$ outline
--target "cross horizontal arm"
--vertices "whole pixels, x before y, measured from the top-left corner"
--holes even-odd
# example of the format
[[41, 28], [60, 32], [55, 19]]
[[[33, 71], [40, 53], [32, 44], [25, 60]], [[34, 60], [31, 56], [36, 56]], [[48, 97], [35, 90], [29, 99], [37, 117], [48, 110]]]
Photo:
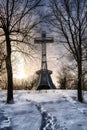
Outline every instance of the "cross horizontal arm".
[[35, 43], [39, 44], [37, 43], [41, 44], [42, 42], [47, 43], [53, 43], [54, 41], [53, 37], [48, 37], [44, 38], [38, 37], [34, 39], [34, 43]]

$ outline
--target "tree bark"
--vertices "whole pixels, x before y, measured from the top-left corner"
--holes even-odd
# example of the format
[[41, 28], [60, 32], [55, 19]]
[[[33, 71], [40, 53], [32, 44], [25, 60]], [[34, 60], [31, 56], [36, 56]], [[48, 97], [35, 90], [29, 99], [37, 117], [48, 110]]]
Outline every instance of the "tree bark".
[[9, 103], [13, 102], [13, 75], [12, 70], [11, 57], [11, 43], [9, 35], [9, 32], [8, 31], [4, 33], [6, 33], [6, 41], [7, 53], [6, 62], [7, 76], [7, 84], [8, 82], [7, 87], [7, 103]]
[[78, 97], [78, 101], [83, 102], [82, 87], [82, 69], [81, 60], [78, 64], [78, 89], [77, 93]]
[[[81, 33], [81, 29], [80, 16], [79, 17], [80, 13], [78, 13], [79, 29], [79, 40], [78, 53], [78, 62], [77, 60], [78, 66], [78, 101], [83, 102], [82, 88], [82, 40]], [[78, 4], [78, 12], [79, 10], [79, 2]]]

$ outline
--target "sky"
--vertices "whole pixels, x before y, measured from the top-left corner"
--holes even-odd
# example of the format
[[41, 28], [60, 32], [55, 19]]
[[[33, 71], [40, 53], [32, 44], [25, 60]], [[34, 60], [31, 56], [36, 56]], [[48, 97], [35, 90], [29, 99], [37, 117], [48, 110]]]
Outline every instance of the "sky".
[[[37, 36], [41, 37], [41, 35], [42, 31], [46, 31], [48, 37], [53, 37], [54, 39], [54, 43], [50, 44], [47, 44], [47, 61], [48, 69], [52, 71], [53, 71], [52, 78], [55, 85], [57, 85], [57, 79], [58, 73], [60, 70], [62, 66], [63, 65], [65, 64], [66, 66], [67, 62], [66, 58], [63, 57], [66, 55], [66, 52], [63, 46], [62, 45], [55, 42], [58, 37], [59, 36], [57, 36], [52, 32], [50, 32], [46, 25], [47, 24], [41, 23], [40, 22], [39, 27], [40, 33], [37, 34], [36, 32], [35, 37], [39, 37]], [[30, 60], [29, 57], [26, 62], [23, 57], [23, 56], [17, 53], [16, 57], [18, 58], [17, 63], [18, 61], [17, 65], [14, 64], [14, 69], [15, 67], [16, 66], [16, 71], [14, 71], [14, 77], [20, 78], [23, 79], [27, 79], [25, 78], [30, 77], [35, 74], [36, 71], [41, 69], [41, 45], [36, 45], [37, 48], [39, 48], [39, 51], [36, 51], [36, 54], [31, 53], [32, 56], [36, 58]], [[45, 14], [47, 10], [46, 11], [46, 7], [42, 7], [40, 10], [42, 14]], [[34, 39], [33, 37], [32, 42], [34, 45]]]
[[[58, 72], [60, 72], [60, 68], [61, 69], [63, 65], [67, 65], [68, 63], [65, 57], [66, 53], [65, 49], [64, 48], [61, 44], [57, 43], [56, 40], [59, 37], [51, 31], [49, 31], [48, 27], [49, 26], [43, 23], [40, 23], [38, 27], [39, 27], [39, 33], [35, 33], [35, 34], [31, 41], [34, 46], [34, 37], [42, 37], [41, 36], [42, 31], [46, 31], [48, 37], [53, 37], [54, 39], [54, 43], [51, 44], [47, 44], [47, 61], [48, 69], [52, 71], [53, 72], [52, 74], [52, 78], [55, 85], [57, 86], [57, 80]], [[13, 52], [14, 48], [15, 49], [13, 45], [12, 48], [12, 55], [13, 59], [12, 57], [13, 71], [13, 77], [19, 79], [23, 80], [28, 78], [28, 79], [32, 78], [33, 75], [35, 75], [36, 71], [41, 69], [41, 45], [35, 45], [36, 48], [38, 48], [38, 51], [37, 49], [35, 50], [34, 48], [34, 51], [30, 51], [30, 54], [32, 56], [27, 57], [25, 61], [25, 56], [22, 54], [17, 52]], [[47, 8], [43, 6], [43, 7], [40, 8], [41, 13], [44, 14], [46, 13], [47, 9]], [[24, 45], [19, 46], [26, 51], [24, 52], [29, 52], [28, 48]], [[36, 12], [35, 12], [35, 14], [38, 14]], [[35, 20], [36, 19], [36, 15], [35, 16]], [[34, 29], [33, 32], [35, 31]], [[45, 2], [47, 2], [46, 0]], [[40, 17], [39, 18], [40, 20]]]
[[[28, 58], [27, 60], [27, 62], [21, 54], [19, 55], [17, 52], [17, 59], [18, 57], [17, 64], [14, 64], [14, 69], [16, 66], [16, 71], [14, 71], [14, 77], [19, 78], [17, 79], [22, 79], [31, 78], [33, 74], [34, 76], [36, 72], [36, 71], [41, 69], [41, 51], [37, 51], [36, 54], [33, 55], [32, 53], [32, 55], [36, 58], [32, 59]], [[54, 84], [58, 85], [57, 84], [58, 79], [57, 81], [58, 72], [60, 71], [60, 70], [62, 66], [63, 65], [65, 64], [66, 66], [67, 62], [65, 59], [64, 54], [65, 56], [65, 51], [61, 45], [57, 44], [55, 44], [55, 42], [51, 44], [48, 43], [47, 46], [47, 61], [48, 69], [52, 71], [53, 71], [52, 76], [51, 74]], [[36, 45], [37, 47], [40, 46], [39, 49], [39, 50], [41, 49], [41, 45]], [[48, 34], [48, 36], [54, 36], [49, 34]], [[37, 38], [37, 35], [36, 36]], [[54, 38], [55, 40], [55, 37]]]

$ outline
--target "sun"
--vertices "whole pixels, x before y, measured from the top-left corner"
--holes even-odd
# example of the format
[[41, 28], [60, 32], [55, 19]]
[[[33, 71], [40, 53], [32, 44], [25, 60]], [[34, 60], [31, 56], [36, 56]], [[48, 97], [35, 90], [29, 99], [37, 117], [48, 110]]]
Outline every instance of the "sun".
[[21, 70], [14, 74], [14, 78], [22, 80], [20, 79], [26, 79], [27, 77], [27, 76], [23, 69], [21, 69]]
[[27, 76], [23, 70], [20, 71], [16, 73], [18, 74], [15, 74], [16, 78], [19, 79], [26, 79], [27, 77]]
[[13, 74], [13, 77], [16, 79], [22, 80], [23, 79], [27, 79], [28, 76], [26, 70], [25, 62], [23, 58], [23, 57], [20, 56], [22, 55], [17, 55], [19, 56], [17, 57], [21, 59], [19, 60], [18, 61], [15, 65], [14, 63], [15, 68], [14, 66], [15, 70]]

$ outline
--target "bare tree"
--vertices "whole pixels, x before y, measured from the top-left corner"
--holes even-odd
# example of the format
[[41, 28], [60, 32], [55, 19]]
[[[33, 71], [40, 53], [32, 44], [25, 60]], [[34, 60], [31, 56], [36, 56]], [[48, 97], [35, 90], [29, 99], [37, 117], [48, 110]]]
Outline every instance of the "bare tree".
[[64, 44], [65, 48], [71, 53], [73, 57], [76, 62], [78, 71], [78, 99], [81, 103], [83, 101], [82, 90], [82, 68], [84, 57], [83, 58], [84, 52], [83, 54], [83, 49], [86, 44], [86, 39], [87, 23], [86, 18], [87, 10], [86, 8], [87, 4], [87, 0], [50, 0], [49, 5], [49, 13], [47, 19], [48, 23], [55, 29], [53, 30], [56, 34], [57, 32], [60, 39], [58, 39], [60, 43]]
[[58, 81], [57, 81], [60, 89], [76, 89], [75, 86], [76, 86], [75, 82], [76, 84], [76, 74], [74, 73], [73, 72], [70, 68], [69, 66], [64, 66], [64, 64], [60, 71], [59, 73], [58, 71], [58, 76], [57, 77]]
[[10, 0], [1, 0], [0, 3], [0, 36], [2, 40], [2, 43], [6, 42], [6, 61], [7, 77], [8, 84], [7, 87], [7, 103], [11, 103], [9, 102], [13, 101], [13, 75], [11, 59], [11, 49], [12, 51], [11, 45], [12, 43], [15, 44], [15, 42], [18, 43], [23, 43], [28, 44], [30, 39], [30, 33], [32, 33], [32, 31], [31, 31], [35, 26], [37, 23], [37, 22], [33, 16], [33, 15], [35, 11], [36, 7], [38, 7], [41, 0]]
[[69, 79], [68, 74], [68, 72], [66, 68], [64, 66], [59, 74], [58, 72], [58, 77], [57, 75], [59, 87], [61, 89], [66, 89], [68, 86], [68, 81], [67, 80]]

